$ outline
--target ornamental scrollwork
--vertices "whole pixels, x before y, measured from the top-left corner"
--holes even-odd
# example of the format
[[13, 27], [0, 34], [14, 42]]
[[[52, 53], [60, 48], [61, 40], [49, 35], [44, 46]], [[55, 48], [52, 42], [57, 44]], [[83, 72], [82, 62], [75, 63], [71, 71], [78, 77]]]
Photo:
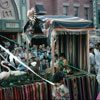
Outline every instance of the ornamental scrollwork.
[[0, 7], [4, 9], [8, 9], [10, 6], [10, 2], [9, 4], [10, 0], [0, 0]]

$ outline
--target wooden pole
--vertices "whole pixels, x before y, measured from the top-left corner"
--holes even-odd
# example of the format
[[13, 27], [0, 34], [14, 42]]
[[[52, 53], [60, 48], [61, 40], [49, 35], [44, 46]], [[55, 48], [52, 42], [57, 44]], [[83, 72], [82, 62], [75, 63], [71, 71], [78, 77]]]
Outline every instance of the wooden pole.
[[89, 30], [87, 33], [87, 63], [88, 73], [90, 73], [90, 65], [89, 52]]
[[51, 40], [51, 47], [52, 45], [51, 50], [52, 62], [52, 75], [54, 75], [54, 51], [55, 53], [54, 48], [54, 37], [53, 33], [54, 35], [54, 30], [52, 31]]
[[56, 39], [58, 40], [56, 40], [56, 44], [57, 54], [59, 54], [59, 37], [58, 35]]
[[27, 50], [26, 48], [27, 52], [27, 66], [29, 66], [29, 43], [27, 41], [26, 44]]
[[27, 61], [27, 66], [29, 66], [29, 46], [30, 40], [28, 36], [27, 37], [26, 33], [24, 33], [26, 37], [26, 45], [27, 49], [26, 47], [27, 59], [26, 58]]
[[65, 53], [63, 51], [63, 41], [64, 43], [63, 39], [63, 35], [61, 35], [61, 53]]

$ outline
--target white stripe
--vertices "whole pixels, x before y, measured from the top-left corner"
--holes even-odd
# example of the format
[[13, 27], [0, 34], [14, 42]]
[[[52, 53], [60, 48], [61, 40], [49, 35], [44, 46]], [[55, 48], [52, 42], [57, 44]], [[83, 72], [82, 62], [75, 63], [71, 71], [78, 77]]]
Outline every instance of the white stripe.
[[[48, 16], [44, 17], [46, 16], [40, 16], [37, 18], [41, 18], [39, 19], [44, 18], [42, 19], [43, 21], [50, 20], [51, 18], [51, 22], [55, 21], [59, 21], [64, 22], [62, 21], [67, 22], [92, 22], [90, 20], [86, 20], [78, 17], [72, 17], [66, 18], [68, 17], [62, 18], [64, 16], [57, 18], [52, 18], [52, 16], [50, 17], [51, 16], [47, 17]], [[78, 18], [80, 19], [77, 19]], [[76, 20], [75, 21], [75, 19], [76, 19]]]

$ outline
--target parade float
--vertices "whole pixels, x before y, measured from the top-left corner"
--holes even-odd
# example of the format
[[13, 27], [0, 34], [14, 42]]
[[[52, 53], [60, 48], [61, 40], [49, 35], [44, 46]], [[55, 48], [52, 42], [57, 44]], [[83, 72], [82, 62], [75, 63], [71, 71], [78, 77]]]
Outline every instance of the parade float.
[[[67, 87], [68, 85], [70, 96], [70, 100], [88, 100], [95, 99], [96, 97], [96, 77], [95, 75], [90, 73], [89, 62], [89, 30], [95, 29], [93, 27], [92, 21], [81, 19], [77, 17], [67, 16], [38, 16], [37, 18], [39, 21], [38, 26], [39, 24], [39, 26], [38, 30], [42, 31], [42, 29], [48, 38], [48, 43], [51, 47], [52, 61], [52, 68], [51, 73], [54, 74], [54, 57], [55, 51], [58, 55], [61, 53], [65, 53], [66, 58], [69, 62], [68, 66], [72, 68], [73, 72], [71, 75], [66, 74], [65, 80]], [[10, 99], [20, 100], [18, 99], [27, 100], [32, 100], [32, 98], [35, 100], [53, 100], [52, 93], [52, 87], [54, 84], [52, 81], [52, 77], [50, 81], [47, 74], [47, 77], [43, 77], [38, 74], [27, 65], [26, 65], [15, 56], [4, 48], [4, 47], [0, 45], [0, 49], [1, 48], [14, 58], [16, 60], [27, 68], [30, 72], [36, 76], [37, 76], [36, 81], [34, 77], [33, 80], [30, 75], [17, 76], [9, 77], [8, 79], [4, 80], [0, 80], [1, 82], [0, 87], [1, 85], [0, 92], [0, 98], [1, 100], [3, 99], [5, 100]], [[26, 28], [31, 24], [26, 24], [26, 26], [24, 28], [24, 32], [27, 38], [27, 47], [29, 47], [29, 43], [31, 43], [31, 40], [33, 36], [31, 33], [30, 35], [28, 30], [30, 27]], [[36, 32], [34, 24], [33, 25], [33, 32]]]
[[[97, 94], [95, 93], [97, 92], [96, 76], [90, 73], [89, 58], [89, 39], [90, 31], [94, 29], [93, 24], [90, 20], [85, 20], [77, 17], [69, 16], [41, 16], [37, 18], [39, 18], [45, 22], [46, 33], [48, 37], [49, 43], [52, 48], [51, 50], [52, 58], [54, 58], [54, 54], [56, 53], [59, 55], [62, 53], [64, 53], [66, 57], [67, 61], [68, 59], [69, 64], [68, 66], [73, 69], [73, 73], [74, 74], [70, 75], [67, 74], [65, 78], [66, 83], [69, 88], [70, 94], [70, 100], [90, 100], [95, 99]], [[54, 59], [52, 59], [52, 73], [54, 73]]]

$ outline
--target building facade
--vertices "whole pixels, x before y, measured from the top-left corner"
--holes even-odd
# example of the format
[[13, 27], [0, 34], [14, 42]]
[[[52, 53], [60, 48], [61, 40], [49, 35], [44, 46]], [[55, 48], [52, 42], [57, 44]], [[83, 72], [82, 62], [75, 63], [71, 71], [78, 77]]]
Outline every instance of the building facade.
[[98, 0], [98, 17], [99, 29], [100, 27], [100, 0]]
[[[85, 19], [89, 19], [92, 20], [92, 1], [90, 0], [30, 0], [30, 8], [35, 7], [37, 10], [36, 6], [39, 5], [43, 5], [41, 6], [45, 9], [46, 13], [44, 14], [49, 15], [63, 15], [74, 16], [78, 17], [77, 16]], [[39, 10], [44, 10], [40, 8]]]
[[90, 0], [92, 1], [93, 9], [93, 19], [94, 27], [96, 28], [94, 32], [93, 31], [94, 35], [90, 35], [92, 36], [89, 38], [93, 38], [91, 40], [93, 41], [100, 42], [100, 0]]

